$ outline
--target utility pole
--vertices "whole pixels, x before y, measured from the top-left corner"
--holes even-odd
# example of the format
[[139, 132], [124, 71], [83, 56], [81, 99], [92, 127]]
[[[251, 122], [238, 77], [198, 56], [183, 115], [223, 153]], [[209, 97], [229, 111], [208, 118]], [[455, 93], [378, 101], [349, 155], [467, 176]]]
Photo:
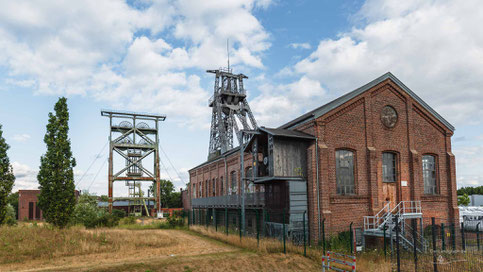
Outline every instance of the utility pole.
[[244, 236], [246, 234], [245, 231], [245, 181], [244, 160], [244, 145], [245, 147], [244, 140], [244, 130], [240, 131], [241, 137], [240, 136], [241, 141], [240, 146], [240, 154], [241, 160], [240, 164], [241, 170], [240, 169], [241, 183], [241, 222], [241, 230]]

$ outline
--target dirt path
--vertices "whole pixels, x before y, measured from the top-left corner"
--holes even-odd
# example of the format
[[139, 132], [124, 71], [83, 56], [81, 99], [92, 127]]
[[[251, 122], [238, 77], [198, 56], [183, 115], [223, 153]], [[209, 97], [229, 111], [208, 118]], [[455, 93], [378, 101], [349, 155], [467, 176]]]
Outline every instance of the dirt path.
[[[317, 265], [305, 258], [295, 255], [272, 254], [268, 255], [261, 255], [249, 252], [206, 238], [196, 236], [184, 231], [170, 230], [125, 230], [113, 229], [108, 231], [117, 235], [127, 243], [139, 243], [139, 248], [131, 247], [126, 249], [100, 253], [70, 256], [61, 256], [48, 259], [38, 259], [15, 264], [6, 264], [0, 265], [0, 271], [144, 271], [252, 271], [292, 271], [296, 270], [313, 271], [318, 270]], [[149, 241], [153, 241], [150, 245]]]

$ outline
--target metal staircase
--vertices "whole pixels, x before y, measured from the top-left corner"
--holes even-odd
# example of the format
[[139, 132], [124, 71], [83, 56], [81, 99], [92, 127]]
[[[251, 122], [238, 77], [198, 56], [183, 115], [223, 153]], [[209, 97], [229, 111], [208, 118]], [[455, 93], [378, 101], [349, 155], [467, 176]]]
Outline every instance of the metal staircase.
[[364, 216], [364, 235], [369, 236], [383, 237], [390, 238], [394, 241], [397, 239], [396, 234], [396, 226], [399, 230], [399, 241], [403, 248], [407, 250], [412, 250], [415, 246], [418, 252], [424, 252], [428, 247], [428, 243], [422, 235], [422, 229], [421, 232], [414, 231], [410, 224], [407, 224], [406, 220], [411, 219], [422, 219], [421, 201], [400, 201], [395, 207], [391, 208], [391, 202], [386, 202], [383, 208], [374, 216]]

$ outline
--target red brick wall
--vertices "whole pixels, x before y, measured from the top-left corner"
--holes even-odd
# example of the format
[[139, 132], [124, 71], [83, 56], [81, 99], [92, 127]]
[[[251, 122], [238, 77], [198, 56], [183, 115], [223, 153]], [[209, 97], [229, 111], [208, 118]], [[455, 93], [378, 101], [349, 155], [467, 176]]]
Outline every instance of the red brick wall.
[[19, 190], [19, 199], [18, 216], [18, 220], [25, 220], [25, 219], [29, 220], [29, 202], [34, 202], [33, 211], [33, 216], [34, 216], [33, 220], [43, 220], [42, 215], [42, 210], [40, 213], [40, 218], [35, 218], [35, 211], [37, 203], [37, 197], [39, 193], [40, 195], [40, 190]]

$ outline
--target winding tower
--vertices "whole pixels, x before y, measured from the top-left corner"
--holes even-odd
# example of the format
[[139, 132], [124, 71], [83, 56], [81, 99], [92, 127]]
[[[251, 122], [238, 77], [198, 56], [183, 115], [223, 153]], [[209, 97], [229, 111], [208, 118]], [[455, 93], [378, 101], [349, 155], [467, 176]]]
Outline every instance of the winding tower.
[[234, 132], [237, 137], [239, 143], [242, 142], [239, 124], [242, 126], [241, 130], [253, 130], [257, 129], [257, 124], [246, 99], [246, 90], [244, 89], [243, 80], [249, 78], [243, 74], [233, 74], [231, 68], [221, 68], [217, 70], [207, 70], [207, 72], [215, 74], [214, 94], [209, 100], [209, 106], [212, 107], [212, 116], [210, 136], [209, 152], [208, 159], [211, 159], [233, 148]]
[[[109, 211], [112, 212], [112, 205], [114, 200], [128, 200], [131, 212], [139, 214], [145, 208], [147, 216], [149, 213], [146, 205], [146, 201], [155, 200], [155, 211], [159, 212], [161, 208], [160, 193], [159, 142], [159, 134], [158, 121], [165, 121], [166, 115], [160, 115], [122, 111], [102, 110], [101, 115], [109, 118], [110, 122], [109, 149], [108, 199]], [[115, 181], [124, 181], [129, 191], [129, 197], [113, 197], [113, 186]], [[145, 197], [141, 187], [141, 182], [148, 182], [155, 183], [156, 187], [155, 197]], [[122, 166], [120, 170], [114, 173], [114, 157], [117, 157], [124, 161], [124, 164], [117, 164], [116, 167]], [[148, 166], [151, 161], [152, 167]]]

